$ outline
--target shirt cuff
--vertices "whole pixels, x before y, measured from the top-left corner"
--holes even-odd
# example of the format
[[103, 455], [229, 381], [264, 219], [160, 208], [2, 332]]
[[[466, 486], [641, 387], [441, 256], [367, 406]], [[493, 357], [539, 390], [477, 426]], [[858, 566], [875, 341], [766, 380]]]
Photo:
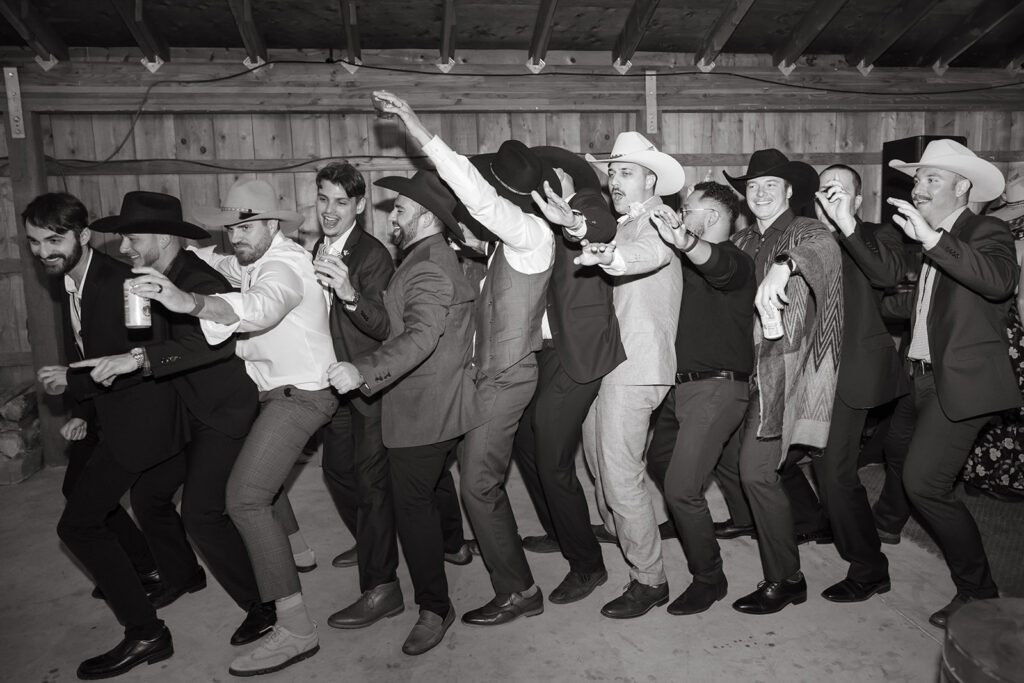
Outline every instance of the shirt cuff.
[[603, 270], [611, 275], [616, 276], [624, 275], [626, 272], [626, 264], [624, 258], [619, 250], [616, 250], [613, 256], [612, 261], [609, 265], [598, 264]]
[[564, 228], [567, 233], [573, 237], [579, 239], [583, 238], [586, 234], [587, 230], [587, 225], [586, 220], [582, 213], [576, 210], [573, 210], [573, 214], [577, 217], [577, 221], [573, 226]]
[[208, 343], [212, 345], [220, 344], [230, 338], [239, 328], [243, 320], [243, 307], [240, 293], [225, 293], [221, 294], [212, 294], [207, 296], [217, 297], [227, 302], [235, 313], [238, 320], [229, 324], [224, 324], [209, 320], [200, 320], [200, 327]]

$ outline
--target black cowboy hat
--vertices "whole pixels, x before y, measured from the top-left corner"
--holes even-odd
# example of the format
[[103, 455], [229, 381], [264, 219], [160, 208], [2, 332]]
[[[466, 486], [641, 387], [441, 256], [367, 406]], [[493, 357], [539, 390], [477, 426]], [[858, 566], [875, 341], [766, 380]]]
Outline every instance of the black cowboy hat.
[[131, 191], [124, 195], [119, 215], [99, 219], [90, 224], [90, 229], [97, 232], [126, 234], [131, 233], [164, 234], [196, 239], [210, 238], [210, 234], [203, 228], [183, 220], [181, 204], [179, 199], [167, 194], [143, 191]]
[[449, 237], [461, 244], [463, 239], [460, 227], [453, 213], [457, 203], [454, 196], [434, 171], [420, 170], [410, 178], [399, 176], [389, 176], [377, 180], [373, 185], [394, 191], [413, 200], [435, 215], [447, 227]]
[[503, 142], [496, 153], [482, 154], [472, 157], [471, 161], [484, 178], [495, 188], [499, 195], [514, 203], [525, 212], [539, 213], [532, 199], [531, 192], [535, 190], [544, 196], [543, 182], [548, 181], [553, 191], [561, 193], [561, 185], [551, 165], [518, 140], [511, 139]]
[[540, 158], [554, 168], [559, 168], [572, 178], [574, 186], [577, 191], [588, 188], [601, 192], [602, 183], [593, 166], [578, 154], [557, 146], [537, 146], [530, 149]]
[[755, 151], [751, 156], [745, 176], [734, 177], [723, 171], [724, 176], [736, 191], [742, 195], [746, 195], [746, 182], [751, 179], [768, 176], [778, 177], [789, 182], [793, 190], [793, 195], [790, 204], [796, 206], [808, 203], [813, 197], [819, 186], [818, 174], [813, 167], [804, 162], [790, 160], [779, 150], [772, 148]]

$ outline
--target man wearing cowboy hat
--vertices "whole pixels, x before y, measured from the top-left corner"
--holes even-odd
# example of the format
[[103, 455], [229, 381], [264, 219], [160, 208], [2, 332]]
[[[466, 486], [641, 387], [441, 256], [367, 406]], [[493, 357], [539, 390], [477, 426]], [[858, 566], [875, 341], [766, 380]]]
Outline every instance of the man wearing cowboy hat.
[[239, 333], [235, 346], [259, 392], [260, 410], [231, 472], [226, 491], [228, 512], [242, 536], [251, 558], [262, 602], [274, 602], [278, 621], [254, 649], [234, 660], [228, 673], [245, 676], [275, 672], [315, 654], [319, 648], [316, 628], [306, 610], [287, 534], [271, 508], [286, 478], [310, 436], [330, 420], [338, 405], [327, 379], [327, 368], [336, 358], [329, 330], [326, 302], [307, 251], [281, 234], [281, 229], [294, 229], [303, 219], [298, 213], [277, 208], [276, 192], [262, 180], [239, 180], [230, 188], [221, 208], [198, 208], [195, 214], [207, 225], [224, 227], [235, 252], [233, 256], [215, 255], [210, 247], [195, 252], [241, 290], [216, 295], [184, 291], [151, 267], [136, 268], [135, 291], [173, 311], [197, 317], [207, 342], [217, 345]]
[[[97, 384], [86, 369], [46, 365], [37, 374], [47, 393], [53, 395], [68, 394], [74, 402], [73, 417], [62, 430], [63, 436], [92, 450], [73, 450], [63, 488], [67, 501], [57, 527], [58, 535], [95, 580], [97, 588], [125, 629], [123, 639], [110, 651], [82, 662], [77, 669], [81, 678], [115, 677], [146, 661], [157, 662], [173, 655], [172, 637], [147, 596], [159, 587], [156, 566], [146, 541], [119, 504], [122, 496], [141, 480], [161, 476], [161, 465], [178, 456], [185, 442], [185, 427], [179, 419], [178, 397], [170, 383], [143, 379], [138, 370], [130, 376]], [[47, 193], [32, 200], [22, 214], [30, 249], [50, 275], [63, 278], [68, 295], [62, 306], [67, 355], [71, 359], [125, 353], [140, 343], [165, 341], [168, 325], [164, 312], [155, 310], [151, 329], [133, 332], [125, 329], [123, 283], [132, 273], [127, 265], [89, 247], [88, 212], [78, 199], [65, 193]]]
[[[183, 456], [162, 466], [163, 478], [137, 482], [132, 491], [133, 509], [144, 525], [177, 529], [174, 494], [183, 484], [181, 516], [186, 531], [200, 550], [210, 570], [232, 598], [249, 615], [230, 640], [235, 646], [255, 641], [276, 619], [272, 603], [263, 604], [243, 540], [225, 512], [225, 490], [228, 477], [258, 409], [257, 389], [245, 371], [244, 363], [236, 356], [234, 339], [213, 347], [205, 339], [196, 318], [174, 314], [166, 341], [141, 345], [131, 353], [87, 359], [71, 367], [92, 367], [91, 375], [98, 384], [137, 371], [137, 353], [143, 356], [142, 374], [158, 381], [167, 378], [173, 385], [185, 409], [189, 436]], [[120, 252], [128, 257], [135, 267], [151, 266], [183, 290], [207, 294], [231, 291], [227, 280], [191, 252], [183, 249], [185, 239], [207, 239], [210, 233], [182, 219], [178, 198], [153, 192], [129, 192], [124, 198], [120, 214], [95, 221], [92, 230], [121, 235]], [[150, 598], [157, 609], [171, 603], [181, 595], [205, 586], [205, 576], [183, 536], [178, 535], [150, 538], [164, 577], [164, 587]]]
[[779, 476], [791, 444], [823, 449], [827, 443], [841, 350], [843, 306], [840, 251], [835, 239], [819, 220], [796, 217], [791, 207], [810, 203], [818, 186], [818, 174], [807, 163], [790, 161], [776, 149], [754, 151], [745, 175], [736, 178], [724, 173], [731, 185], [744, 195], [757, 223], [733, 236], [733, 242], [754, 259], [758, 288], [754, 300], [762, 321], [779, 316], [785, 333], [778, 340], [766, 339], [761, 325], [755, 325], [755, 363], [747, 414], [741, 427], [738, 460], [734, 449], [727, 449], [718, 465], [719, 477], [738, 476], [750, 506], [758, 539], [765, 579], [755, 591], [733, 603], [735, 610], [751, 614], [769, 614], [806, 600], [806, 583], [802, 575], [789, 502]]
[[986, 202], [998, 197], [1004, 188], [1004, 177], [996, 167], [953, 140], [941, 139], [930, 142], [918, 163], [891, 160], [890, 166], [915, 178], [910, 202], [893, 198], [886, 200], [898, 210], [893, 219], [909, 238], [921, 244], [924, 260], [911, 319], [911, 340], [908, 352], [917, 420], [903, 469], [903, 483], [909, 499], [933, 531], [947, 561], [957, 591], [952, 601], [929, 617], [932, 624], [944, 629], [950, 616], [970, 600], [999, 597], [978, 530], [969, 511], [952, 490], [978, 432], [994, 413], [1020, 406], [1023, 401], [1008, 357], [1007, 309], [1019, 276], [1012, 235], [1004, 221], [987, 216], [977, 216], [967, 208], [968, 202]]
[[628, 359], [602, 378], [600, 389], [583, 425], [583, 450], [596, 474], [597, 485], [611, 511], [620, 545], [630, 567], [631, 580], [623, 595], [605, 605], [600, 612], [610, 618], [635, 618], [668, 601], [669, 592], [663, 564], [659, 528], [644, 480], [644, 453], [651, 414], [661, 404], [675, 379], [676, 359], [674, 346], [682, 292], [682, 272], [678, 256], [660, 237], [652, 220], [659, 212], [673, 213], [659, 198], [677, 194], [685, 185], [685, 175], [679, 161], [660, 151], [636, 131], [619, 133], [610, 156], [601, 161], [588, 154], [586, 159], [606, 173], [614, 209], [621, 216], [613, 244], [587, 244], [576, 261], [582, 265], [598, 265], [615, 278], [613, 292], [615, 310]]
[[383, 296], [390, 323], [388, 337], [378, 349], [330, 366], [330, 381], [341, 394], [358, 389], [369, 397], [386, 390], [382, 398], [382, 433], [389, 460], [398, 532], [414, 586], [420, 617], [401, 648], [405, 654], [420, 655], [440, 643], [455, 617], [444, 567], [446, 543], [444, 526], [451, 521], [448, 511], [458, 503], [449, 472], [449, 455], [460, 437], [480, 423], [472, 363], [473, 310], [476, 293], [462, 273], [457, 257], [444, 238], [446, 230], [457, 239], [461, 229], [452, 214], [456, 201], [433, 171], [419, 171], [411, 178], [396, 176], [380, 179], [376, 185], [399, 193], [389, 218], [403, 257]]

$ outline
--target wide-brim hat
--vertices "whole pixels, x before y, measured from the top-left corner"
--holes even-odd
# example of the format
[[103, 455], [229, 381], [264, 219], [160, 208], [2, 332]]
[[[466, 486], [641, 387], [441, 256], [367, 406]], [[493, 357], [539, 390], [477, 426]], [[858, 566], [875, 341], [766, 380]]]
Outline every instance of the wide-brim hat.
[[375, 181], [374, 185], [393, 191], [416, 202], [435, 215], [448, 230], [448, 234], [455, 242], [462, 243], [463, 239], [458, 222], [453, 214], [457, 202], [454, 196], [434, 171], [420, 170], [410, 178], [402, 176], [388, 176]]
[[89, 226], [92, 231], [104, 233], [119, 233], [123, 234], [136, 233], [173, 235], [194, 239], [204, 239], [210, 237], [209, 233], [201, 227], [183, 220], [181, 204], [179, 199], [167, 194], [143, 191], [131, 191], [124, 195], [119, 214], [98, 219]]
[[1007, 180], [1003, 195], [1004, 202], [993, 210], [989, 211], [988, 215], [1007, 221], [1014, 220], [1024, 215], [1024, 174], [1016, 170]]
[[751, 155], [746, 172], [743, 176], [733, 177], [723, 170], [723, 175], [734, 189], [742, 195], [746, 196], [746, 182], [752, 179], [769, 176], [782, 178], [791, 185], [793, 192], [789, 205], [796, 206], [808, 203], [819, 188], [819, 177], [817, 171], [809, 164], [799, 161], [791, 161], [778, 149], [771, 148], [756, 151]]
[[462, 202], [457, 202], [453, 214], [457, 221], [462, 224], [478, 239], [485, 242], [492, 243], [500, 240], [497, 236], [471, 215], [467, 207]]
[[563, 148], [554, 146], [535, 146], [530, 149], [540, 158], [554, 168], [559, 168], [571, 177], [576, 191], [587, 188], [600, 192], [602, 185], [601, 180], [591, 164], [578, 154]]
[[628, 131], [619, 134], [608, 157], [600, 159], [590, 154], [585, 155], [586, 161], [601, 169], [607, 175], [609, 165], [616, 162], [633, 163], [647, 168], [656, 175], [655, 195], [666, 196], [678, 193], [685, 186], [685, 173], [681, 164], [669, 154], [657, 150], [653, 144], [637, 131]]
[[539, 209], [534, 202], [530, 192], [535, 191], [544, 196], [543, 182], [547, 181], [555, 193], [561, 193], [561, 185], [551, 165], [520, 141], [511, 139], [503, 142], [496, 153], [481, 154], [472, 157], [471, 161], [487, 182], [494, 187], [498, 194], [512, 202], [525, 212], [539, 213]]
[[937, 168], [955, 173], [969, 180], [972, 186], [968, 200], [972, 202], [986, 202], [1001, 196], [1005, 186], [1005, 179], [1001, 171], [990, 162], [979, 157], [967, 147], [951, 139], [941, 139], [930, 141], [918, 162], [906, 162], [899, 160], [889, 160], [889, 166], [913, 177], [920, 167]]
[[268, 183], [262, 180], [240, 179], [233, 184], [224, 198], [220, 207], [196, 207], [195, 214], [199, 221], [208, 226], [228, 227], [257, 220], [279, 220], [282, 232], [296, 230], [303, 222], [303, 216], [297, 212], [278, 208], [277, 192]]

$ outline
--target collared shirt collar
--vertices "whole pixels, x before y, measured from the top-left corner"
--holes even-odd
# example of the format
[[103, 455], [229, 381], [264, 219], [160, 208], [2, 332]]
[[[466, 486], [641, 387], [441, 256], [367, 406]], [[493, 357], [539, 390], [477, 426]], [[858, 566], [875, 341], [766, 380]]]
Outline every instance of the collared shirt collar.
[[91, 264], [92, 254], [92, 249], [89, 248], [85, 257], [86, 262], [81, 281], [82, 281], [82, 285], [78, 286], [69, 274], [64, 274], [64, 285], [65, 291], [69, 294], [77, 294], [80, 296], [85, 283], [89, 268]]
[[968, 206], [964, 205], [944, 218], [934, 229], [949, 232], [964, 211], [968, 210]]
[[351, 235], [357, 222], [353, 220], [346, 230], [341, 233], [333, 240], [325, 236], [324, 239], [325, 247], [329, 253], [334, 254], [342, 253], [344, 246]]
[[766, 238], [769, 232], [774, 231], [782, 232], [794, 221], [796, 216], [792, 209], [787, 209], [775, 219], [763, 233], [757, 227], [755, 222], [755, 230], [762, 240]]

